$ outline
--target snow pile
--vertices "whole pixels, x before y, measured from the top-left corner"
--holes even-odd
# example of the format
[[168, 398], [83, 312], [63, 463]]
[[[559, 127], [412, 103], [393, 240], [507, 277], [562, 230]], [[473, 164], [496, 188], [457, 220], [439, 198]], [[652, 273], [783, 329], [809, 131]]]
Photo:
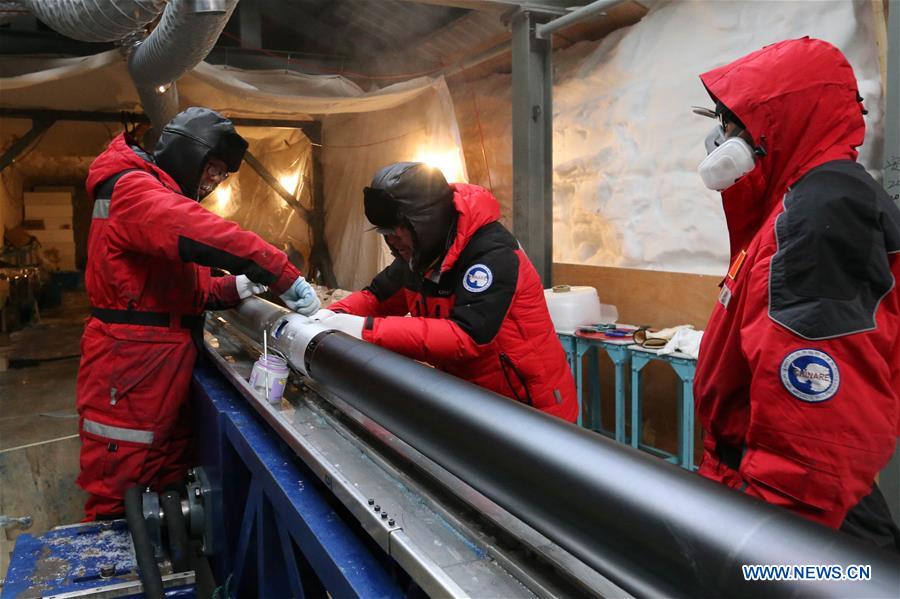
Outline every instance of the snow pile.
[[870, 2], [678, 2], [657, 4], [638, 24], [611, 34], [598, 45], [580, 44], [554, 55], [554, 261], [721, 275], [727, 268], [728, 239], [719, 195], [704, 188], [695, 169], [705, 155], [703, 140], [713, 121], [690, 113], [690, 105], [712, 106], [697, 75], [771, 43], [806, 35], [823, 39], [841, 48], [853, 66], [868, 108], [866, 144], [861, 148], [860, 161], [874, 173], [880, 168], [883, 131], [881, 87]]

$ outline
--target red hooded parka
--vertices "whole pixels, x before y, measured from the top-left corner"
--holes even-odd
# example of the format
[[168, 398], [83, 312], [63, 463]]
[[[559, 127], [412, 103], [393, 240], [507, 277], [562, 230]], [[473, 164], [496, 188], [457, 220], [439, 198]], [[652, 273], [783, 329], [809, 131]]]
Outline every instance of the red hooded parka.
[[774, 44], [700, 76], [711, 96], [732, 111], [767, 154], [757, 160], [755, 169], [721, 194], [730, 234], [731, 264], [702, 342], [694, 386], [698, 415], [706, 435], [700, 474], [828, 526], [838, 528], [851, 508], [872, 491], [874, 478], [893, 453], [900, 422], [900, 299], [894, 283], [900, 272], [900, 212], [880, 186], [855, 161], [865, 135], [861, 101], [851, 66], [837, 48], [819, 40], [804, 38]]
[[455, 219], [455, 236], [437, 268], [423, 276], [414, 274], [408, 265], [399, 257], [373, 280], [369, 287], [331, 306], [332, 311], [368, 316], [363, 332], [363, 339], [414, 359], [427, 362], [444, 371], [573, 423], [577, 417], [576, 389], [565, 356], [550, 319], [540, 280], [533, 266], [508, 230], [499, 221], [500, 214], [498, 202], [488, 191], [478, 186], [458, 183], [451, 185]]
[[[79, 485], [90, 494], [85, 509], [87, 519], [122, 513], [124, 490], [137, 483], [159, 489], [186, 476], [190, 430], [185, 409], [190, 380], [197, 353], [191, 331], [200, 332], [203, 310], [230, 307], [239, 301], [234, 276], [211, 277], [209, 265], [248, 275], [253, 281], [269, 285], [280, 294], [300, 275], [283, 253], [256, 236], [204, 209], [198, 202], [183, 195], [176, 181], [122, 134], [91, 164], [86, 191], [96, 199], [90, 231], [85, 283], [93, 309], [82, 338], [82, 355], [77, 382], [77, 399], [82, 443]], [[107, 192], [97, 194], [117, 175], [124, 172]]]

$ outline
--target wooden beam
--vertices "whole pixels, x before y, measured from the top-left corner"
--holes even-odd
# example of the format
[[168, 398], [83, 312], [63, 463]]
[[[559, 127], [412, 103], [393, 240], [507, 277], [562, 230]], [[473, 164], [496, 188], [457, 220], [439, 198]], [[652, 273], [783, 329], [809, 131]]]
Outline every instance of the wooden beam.
[[54, 121], [50, 120], [34, 120], [31, 129], [13, 143], [9, 147], [0, 158], [0, 172], [15, 161], [15, 159], [31, 146], [32, 143], [36, 140], [53, 125]]
[[[150, 123], [149, 118], [143, 113], [87, 111], [70, 111], [29, 108], [0, 108], [0, 117], [9, 118], [31, 119], [37, 121], [56, 121], [60, 120], [88, 122], [143, 123]], [[278, 119], [249, 117], [233, 117], [225, 115], [237, 126], [284, 128], [299, 129], [305, 133], [319, 127], [318, 121], [310, 120]]]
[[[316, 267], [321, 277], [320, 282], [331, 288], [337, 287], [329, 251], [324, 238], [324, 200], [322, 188], [322, 171], [319, 156], [320, 150], [313, 144], [312, 151], [313, 188], [310, 193], [313, 200], [313, 209], [311, 210], [300, 203], [293, 194], [284, 188], [280, 183], [250, 151], [245, 152], [244, 160], [284, 201], [294, 209], [303, 220], [309, 224], [312, 231], [312, 245], [310, 255], [310, 267]], [[313, 143], [319, 143], [320, 135], [317, 130], [312, 132], [308, 137]]]
[[571, 6], [578, 7], [579, 3], [566, 0], [537, 0], [533, 1], [521, 0], [399, 0], [414, 3], [492, 12], [499, 14], [511, 9], [527, 9], [547, 14], [565, 15]]
[[311, 211], [300, 203], [291, 193], [284, 188], [281, 184], [249, 150], [244, 154], [244, 161], [289, 205], [296, 210], [305, 221], [310, 222], [311, 216]]

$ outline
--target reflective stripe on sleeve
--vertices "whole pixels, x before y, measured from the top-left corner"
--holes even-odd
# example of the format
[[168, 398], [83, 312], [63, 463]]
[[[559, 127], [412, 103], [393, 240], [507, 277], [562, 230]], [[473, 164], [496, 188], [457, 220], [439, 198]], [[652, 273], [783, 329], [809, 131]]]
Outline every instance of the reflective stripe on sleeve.
[[154, 437], [154, 432], [145, 430], [131, 429], [104, 424], [84, 418], [83, 420], [82, 429], [87, 432], [101, 436], [109, 439], [149, 445], [153, 443]]
[[98, 219], [105, 219], [109, 217], [110, 199], [97, 199], [94, 203], [93, 209], [92, 218]]

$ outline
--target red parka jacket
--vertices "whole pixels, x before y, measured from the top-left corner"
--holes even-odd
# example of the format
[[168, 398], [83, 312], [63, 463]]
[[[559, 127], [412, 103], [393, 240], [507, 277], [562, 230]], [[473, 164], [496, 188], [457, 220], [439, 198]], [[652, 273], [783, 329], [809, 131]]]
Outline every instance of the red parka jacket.
[[699, 418], [706, 433], [701, 474], [830, 527], [839, 527], [850, 509], [871, 491], [875, 475], [885, 466], [894, 449], [900, 421], [900, 302], [895, 282], [900, 270], [900, 213], [882, 188], [854, 161], [865, 136], [862, 106], [852, 68], [837, 49], [823, 41], [805, 38], [777, 43], [700, 76], [711, 96], [732, 111], [766, 153], [751, 172], [722, 194], [730, 236], [732, 263], [702, 342], [694, 386]]
[[[233, 276], [211, 278], [209, 265], [220, 267], [269, 285], [280, 294], [300, 275], [283, 253], [255, 235], [215, 215], [181, 193], [175, 181], [121, 135], [91, 164], [86, 189], [93, 198], [102, 184], [121, 172], [130, 170], [115, 182], [110, 199], [96, 199], [90, 231], [85, 282], [93, 310], [82, 339], [82, 356], [77, 382], [77, 408], [81, 418], [82, 451], [79, 484], [93, 495], [87, 506], [88, 518], [118, 510], [125, 488], [133, 484], [164, 484], [184, 476], [183, 450], [187, 440], [183, 411], [196, 355], [191, 333], [204, 309], [229, 307], [239, 301]], [[168, 324], [128, 324], [130, 318], [141, 322], [152, 316]]]
[[378, 275], [367, 288], [331, 306], [331, 310], [368, 317], [363, 332], [364, 339], [411, 358], [429, 363], [442, 370], [571, 422], [577, 418], [577, 402], [574, 382], [548, 312], [540, 280], [533, 266], [512, 235], [499, 221], [499, 204], [488, 191], [475, 185], [453, 184], [453, 201], [457, 214], [455, 236], [439, 267], [423, 277], [417, 275], [399, 258]]

